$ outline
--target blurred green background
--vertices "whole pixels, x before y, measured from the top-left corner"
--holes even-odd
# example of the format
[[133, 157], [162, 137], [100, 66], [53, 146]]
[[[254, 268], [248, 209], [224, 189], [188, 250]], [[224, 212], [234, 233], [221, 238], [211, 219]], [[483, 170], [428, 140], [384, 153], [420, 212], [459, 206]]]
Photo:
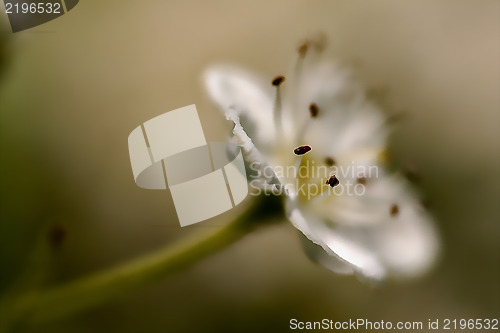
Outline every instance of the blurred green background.
[[[231, 216], [231, 212], [194, 227], [180, 228], [169, 192], [140, 190], [132, 179], [126, 137], [137, 125], [161, 113], [190, 104], [196, 103], [208, 141], [225, 140], [230, 126], [205, 96], [200, 75], [213, 62], [229, 61], [256, 70], [270, 77], [287, 72], [296, 55], [295, 48], [303, 38], [321, 31], [328, 37], [327, 56], [355, 65], [368, 86], [383, 94], [389, 110], [402, 111], [408, 115], [392, 136], [391, 144], [396, 165], [417, 165], [422, 177], [421, 187], [435, 215], [442, 238], [442, 255], [434, 270], [422, 279], [370, 288], [352, 277], [340, 277], [310, 262], [303, 253], [294, 227], [285, 223], [258, 231], [230, 248], [174, 276], [116, 302], [40, 327], [19, 326], [18, 332], [276, 332], [289, 331], [289, 319], [307, 320], [364, 318], [376, 321], [425, 321], [429, 319], [498, 318], [500, 311], [500, 149], [500, 2], [495, 0], [467, 1], [358, 1], [106, 1], [84, 0], [67, 15], [33, 29], [12, 35], [5, 14], [0, 14], [0, 150], [1, 154], [0, 293], [6, 293], [33, 259], [36, 268], [28, 274], [32, 284], [45, 272], [44, 285], [54, 285], [137, 257], [200, 230], [214, 231]], [[50, 251], [36, 250], [35, 259], [30, 258], [38, 241], [50, 237], [54, 245]]]

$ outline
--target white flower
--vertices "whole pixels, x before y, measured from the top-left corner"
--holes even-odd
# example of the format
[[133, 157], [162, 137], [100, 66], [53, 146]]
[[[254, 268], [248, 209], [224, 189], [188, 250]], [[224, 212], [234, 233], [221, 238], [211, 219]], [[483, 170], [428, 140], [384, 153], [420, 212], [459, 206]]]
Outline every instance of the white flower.
[[[320, 61], [305, 55], [303, 47], [291, 78], [280, 77], [265, 79], [229, 65], [217, 65], [207, 70], [204, 77], [209, 95], [234, 123], [232, 140], [242, 148], [252, 188], [279, 191], [285, 196], [285, 210], [288, 218], [306, 237], [304, 242], [306, 253], [315, 260], [335, 272], [347, 274], [358, 273], [371, 279], [379, 280], [389, 276], [398, 277], [416, 276], [425, 272], [434, 261], [438, 250], [438, 241], [431, 217], [424, 209], [404, 178], [385, 169], [383, 160], [388, 132], [387, 121], [376, 105], [367, 100], [364, 90], [348, 69], [332, 62]], [[294, 148], [307, 145], [313, 149], [303, 156], [294, 155]], [[337, 186], [332, 180], [331, 187], [324, 183], [335, 174], [341, 183]]]

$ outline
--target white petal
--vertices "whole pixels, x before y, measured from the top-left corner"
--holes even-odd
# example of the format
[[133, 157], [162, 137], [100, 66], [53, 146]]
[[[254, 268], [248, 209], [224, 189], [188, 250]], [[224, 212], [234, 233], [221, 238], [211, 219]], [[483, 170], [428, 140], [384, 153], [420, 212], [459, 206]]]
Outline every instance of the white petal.
[[342, 274], [349, 275], [354, 273], [353, 266], [341, 259], [337, 256], [330, 255], [321, 247], [317, 245], [304, 236], [303, 234], [299, 232], [299, 235], [303, 249], [309, 259], [338, 274]]
[[326, 244], [341, 257], [359, 268], [366, 275], [370, 278], [370, 275], [383, 277], [385, 274], [398, 277], [406, 277], [419, 276], [426, 272], [434, 261], [437, 253], [437, 243], [436, 236], [427, 216], [421, 215], [410, 207], [402, 212], [402, 217], [393, 220], [389, 220], [381, 226], [357, 227], [346, 227], [345, 225], [334, 227], [324, 224], [317, 226], [317, 232], [322, 234]]
[[376, 107], [367, 102], [355, 106], [357, 110], [350, 113], [344, 110], [339, 110], [331, 112], [327, 112], [315, 119], [311, 119], [310, 123], [304, 137], [304, 141], [314, 148], [314, 153], [324, 157], [331, 157], [340, 162], [348, 165], [352, 162], [375, 163], [380, 153], [386, 145], [388, 133], [385, 127], [385, 119]]
[[[384, 147], [388, 133], [385, 127], [385, 117], [379, 109], [366, 98], [363, 87], [354, 76], [350, 69], [333, 62], [320, 62], [315, 64], [311, 64], [303, 74], [298, 90], [298, 102], [294, 108], [295, 112], [294, 116], [297, 132], [305, 121], [309, 123], [303, 141], [312, 146], [317, 153], [337, 159], [342, 155], [348, 155], [356, 151], [380, 150]], [[310, 103], [314, 103], [320, 108], [317, 118], [311, 119], [308, 111]]]
[[336, 273], [343, 274], [352, 274], [353, 272], [352, 266], [349, 263], [342, 259], [334, 253], [310, 227], [308, 222], [302, 211], [297, 208], [297, 202], [288, 198], [285, 203], [286, 207], [286, 213], [288, 218], [292, 223], [305, 237], [300, 238], [305, 252], [309, 258]]
[[237, 113], [245, 129], [248, 133], [261, 149], [265, 149], [267, 145], [275, 140], [275, 126], [273, 117], [274, 91], [269, 79], [267, 83], [262, 79], [250, 73], [236, 67], [227, 65], [218, 65], [212, 67], [205, 71], [204, 75], [204, 79], [208, 93], [213, 100], [222, 110], [226, 114], [231, 111]]
[[268, 192], [277, 190], [281, 190], [281, 183], [272, 169], [268, 164], [266, 160], [247, 134], [241, 124], [237, 113], [231, 110], [227, 111], [227, 118], [233, 122], [235, 126], [232, 131], [233, 135], [230, 140], [233, 143], [241, 148], [248, 180], [251, 184], [252, 189], [258, 188]]
[[[406, 187], [403, 181], [394, 177], [386, 177], [367, 184], [367, 193], [363, 196], [349, 196], [333, 197], [330, 205], [329, 214], [322, 214], [324, 218], [307, 213], [307, 230], [318, 238], [333, 252], [343, 259], [349, 262], [364, 275], [371, 278], [380, 279], [387, 275], [401, 277], [419, 276], [428, 270], [436, 258], [438, 250], [437, 236], [432, 224], [431, 218], [419, 204], [416, 198]], [[395, 202], [400, 210], [395, 216], [391, 216], [390, 208]], [[303, 210], [308, 212], [313, 211], [318, 212], [318, 207], [307, 207]]]
[[308, 116], [308, 112], [302, 112], [301, 110], [307, 111], [310, 104], [314, 102], [321, 108], [330, 109], [340, 107], [345, 108], [363, 101], [365, 98], [363, 88], [355, 78], [352, 71], [349, 68], [330, 61], [323, 61], [315, 64], [311, 64], [303, 73], [301, 80], [299, 83], [298, 98], [299, 107], [296, 109], [298, 117], [304, 117]]

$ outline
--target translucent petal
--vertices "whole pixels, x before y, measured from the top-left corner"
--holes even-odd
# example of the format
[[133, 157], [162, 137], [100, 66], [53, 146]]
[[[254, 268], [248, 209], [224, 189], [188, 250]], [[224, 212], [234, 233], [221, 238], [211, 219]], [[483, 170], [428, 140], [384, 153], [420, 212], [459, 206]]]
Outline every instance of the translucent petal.
[[226, 65], [215, 65], [204, 72], [204, 81], [208, 92], [213, 101], [221, 108], [224, 113], [231, 111], [236, 112], [243, 126], [249, 135], [261, 149], [265, 149], [269, 143], [272, 143], [275, 138], [276, 133], [273, 115], [274, 95], [275, 91], [272, 86], [270, 81], [266, 84], [265, 80], [234, 66]]
[[339, 274], [352, 274], [353, 270], [351, 265], [334, 253], [311, 228], [302, 211], [297, 208], [296, 201], [287, 198], [286, 205], [287, 216], [292, 223], [303, 235], [301, 239], [304, 250], [310, 259]]
[[[312, 200], [306, 203], [307, 209], [313, 211], [323, 219], [334, 221], [335, 223], [349, 226], [376, 225], [385, 223], [391, 216], [390, 212], [392, 204], [396, 204], [400, 208], [410, 205], [417, 205], [416, 199], [403, 178], [395, 175], [387, 175], [382, 167], [377, 166], [376, 172], [372, 172], [372, 177], [365, 180], [365, 186], [352, 181], [351, 175], [347, 171], [345, 176], [341, 171], [338, 175], [340, 181], [340, 185], [333, 189], [330, 194]], [[347, 178], [350, 182], [346, 181]]]
[[324, 157], [332, 157], [339, 163], [348, 164], [353, 163], [363, 163], [367, 164], [376, 163], [380, 153], [385, 149], [388, 133], [384, 125], [385, 119], [376, 107], [370, 104], [365, 103], [357, 106], [358, 110], [354, 112], [343, 114], [344, 110], [325, 111], [323, 115], [311, 120], [305, 133], [303, 141], [314, 147], [314, 154]]
[[230, 109], [226, 114], [227, 118], [233, 122], [235, 126], [232, 131], [233, 135], [230, 141], [241, 148], [248, 180], [251, 184], [251, 188], [259, 188], [265, 191], [271, 191], [277, 188], [281, 189], [281, 183], [272, 169], [268, 164], [266, 160], [250, 138], [241, 124], [237, 112]]
[[[395, 177], [386, 176], [379, 180], [377, 185], [368, 183], [366, 195], [360, 196], [347, 196], [333, 197], [328, 204], [328, 213], [319, 213], [319, 208], [303, 204], [301, 208], [303, 215], [307, 217], [305, 225], [300, 226], [313, 235], [311, 239], [319, 239], [333, 252], [353, 265], [355, 269], [365, 276], [375, 279], [381, 279], [387, 276], [405, 277], [418, 276], [427, 271], [435, 260], [438, 252], [438, 244], [437, 235], [432, 223], [431, 218], [419, 204], [414, 194], [406, 188], [404, 181]], [[396, 202], [397, 210], [391, 212], [391, 208]], [[370, 184], [373, 190], [369, 192]]]
[[321, 247], [312, 242], [307, 238], [299, 231], [299, 235], [303, 249], [309, 259], [338, 274], [342, 274], [349, 275], [354, 273], [353, 266], [341, 259], [337, 256], [330, 255]]
[[[295, 125], [295, 131], [300, 131], [304, 122], [308, 122], [303, 141], [314, 147], [316, 152], [326, 156], [333, 156], [337, 158], [341, 155], [348, 155], [356, 151], [379, 150], [386, 145], [387, 131], [385, 124], [385, 117], [379, 109], [371, 102], [367, 100], [363, 88], [350, 69], [333, 62], [325, 61], [311, 64], [304, 69], [297, 91], [296, 104], [291, 108]], [[313, 103], [317, 105], [319, 112], [317, 117], [310, 119], [309, 106]]]

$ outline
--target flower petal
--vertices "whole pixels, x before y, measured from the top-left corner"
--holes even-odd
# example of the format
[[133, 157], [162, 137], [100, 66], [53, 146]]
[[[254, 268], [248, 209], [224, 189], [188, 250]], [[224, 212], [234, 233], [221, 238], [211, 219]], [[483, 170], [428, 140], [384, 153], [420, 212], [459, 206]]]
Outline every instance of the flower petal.
[[[407, 277], [420, 275], [429, 269], [436, 258], [438, 250], [437, 236], [431, 222], [431, 218], [419, 204], [414, 195], [406, 187], [404, 181], [395, 177], [386, 176], [367, 185], [367, 192], [361, 196], [337, 196], [333, 195], [327, 213], [322, 213], [323, 218], [319, 215], [312, 215], [311, 211], [318, 213], [318, 207], [304, 204], [302, 208], [307, 219], [307, 224], [305, 230], [315, 238], [319, 238], [331, 251], [350, 263], [365, 276], [376, 279], [380, 279], [386, 276]], [[393, 203], [397, 203], [397, 209], [391, 209]]]
[[303, 249], [309, 259], [338, 274], [342, 274], [349, 275], [354, 273], [352, 265], [337, 256], [330, 255], [320, 246], [314, 243], [307, 238], [299, 231], [299, 235]]
[[309, 104], [316, 103], [321, 110], [344, 108], [362, 102], [365, 98], [363, 88], [355, 78], [352, 71], [347, 67], [331, 61], [322, 61], [317, 63], [309, 64], [303, 71], [300, 78], [300, 82], [297, 82], [297, 105], [293, 110], [296, 112], [292, 116], [300, 122], [308, 117]]
[[210, 96], [222, 110], [226, 115], [229, 111], [236, 112], [241, 121], [244, 128], [261, 149], [265, 149], [268, 144], [274, 141], [276, 133], [273, 115], [273, 109], [274, 101], [273, 97], [274, 91], [271, 83], [265, 84], [264, 80], [250, 73], [236, 67], [228, 65], [215, 65], [204, 72], [204, 79], [207, 90]]
[[281, 183], [272, 168], [268, 164], [266, 160], [254, 144], [242, 126], [238, 115], [236, 111], [230, 110], [226, 113], [227, 119], [233, 121], [235, 126], [232, 131], [233, 135], [230, 140], [233, 143], [241, 148], [243, 158], [245, 163], [245, 167], [248, 181], [252, 184], [251, 188], [258, 188], [264, 190], [264, 192], [269, 192], [282, 189]]
[[[308, 122], [307, 128], [304, 134], [303, 142], [314, 147], [314, 151], [325, 156], [334, 156], [336, 160], [341, 155], [349, 155], [354, 151], [381, 150], [385, 145], [388, 133], [385, 124], [385, 117], [376, 105], [367, 100], [363, 87], [356, 79], [350, 69], [333, 62], [324, 61], [314, 64], [310, 64], [303, 74], [297, 91], [298, 95], [296, 105], [291, 108], [295, 126], [293, 131], [300, 132], [304, 122]], [[320, 109], [316, 118], [310, 120], [309, 107], [313, 103]]]
[[431, 226], [428, 217], [408, 207], [403, 217], [395, 220], [389, 220], [380, 226], [348, 227], [344, 225], [333, 227], [324, 224], [317, 226], [317, 232], [322, 234], [327, 245], [341, 257], [359, 268], [366, 275], [370, 278], [370, 273], [374, 273], [373, 277], [387, 275], [398, 277], [408, 277], [421, 275], [428, 270], [435, 259], [437, 252], [437, 243], [435, 232]]
[[320, 264], [332, 271], [341, 274], [352, 274], [353, 272], [352, 266], [347, 262], [334, 253], [310, 227], [308, 222], [302, 211], [297, 208], [297, 201], [287, 198], [285, 204], [287, 216], [292, 223], [303, 235], [301, 239], [304, 250], [306, 254], [311, 260]]
[[385, 149], [388, 133], [384, 125], [384, 119], [375, 107], [369, 104], [359, 105], [359, 110], [352, 114], [344, 114], [330, 113], [323, 115], [323, 118], [318, 121], [312, 121], [305, 134], [303, 141], [314, 147], [314, 154], [324, 157], [328, 156], [334, 158], [338, 163], [348, 165], [352, 163], [362, 163], [366, 165], [370, 164], [377, 163], [381, 152]]

